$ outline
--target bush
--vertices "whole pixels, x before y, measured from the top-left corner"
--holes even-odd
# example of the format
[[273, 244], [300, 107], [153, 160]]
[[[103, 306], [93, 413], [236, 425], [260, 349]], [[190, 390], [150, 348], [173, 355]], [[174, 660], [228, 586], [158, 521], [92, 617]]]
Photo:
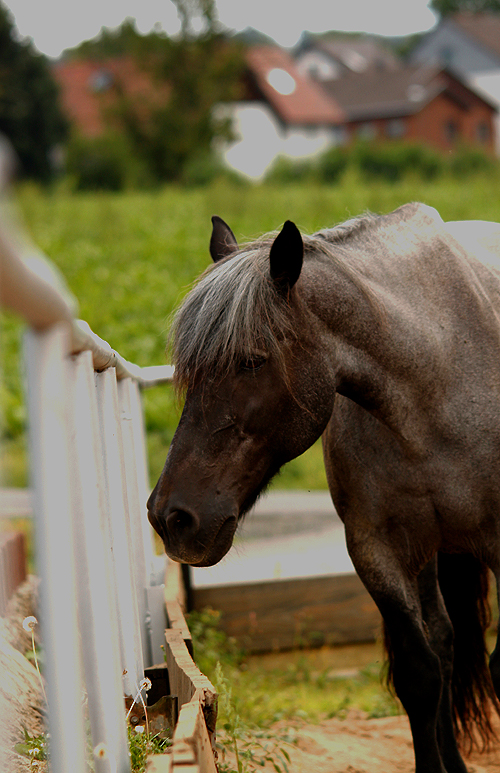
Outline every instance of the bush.
[[486, 174], [498, 171], [499, 167], [498, 160], [494, 159], [479, 148], [460, 146], [455, 151], [450, 157], [449, 162], [449, 167], [451, 174], [459, 178], [466, 177], [476, 174]]
[[279, 156], [273, 163], [266, 176], [266, 182], [270, 182], [279, 184], [300, 183], [314, 179], [315, 175], [315, 162], [310, 159], [304, 159], [298, 160], [283, 156]]
[[67, 148], [66, 170], [69, 176], [73, 179], [76, 190], [84, 191], [95, 191], [99, 190], [118, 191], [130, 187], [142, 188], [151, 186], [152, 181], [145, 167], [137, 157], [133, 154], [125, 137], [122, 133], [107, 133], [94, 138], [87, 138], [80, 136], [73, 136]]
[[353, 147], [350, 153], [351, 158], [362, 174], [371, 179], [381, 179], [391, 182], [398, 181], [408, 176], [415, 176], [428, 180], [433, 179], [443, 172], [444, 160], [436, 151], [424, 145], [400, 142], [387, 142], [382, 144], [370, 143], [361, 143]]
[[351, 160], [349, 150], [344, 147], [340, 147], [334, 146], [321, 155], [318, 164], [318, 177], [320, 182], [331, 183], [338, 182]]

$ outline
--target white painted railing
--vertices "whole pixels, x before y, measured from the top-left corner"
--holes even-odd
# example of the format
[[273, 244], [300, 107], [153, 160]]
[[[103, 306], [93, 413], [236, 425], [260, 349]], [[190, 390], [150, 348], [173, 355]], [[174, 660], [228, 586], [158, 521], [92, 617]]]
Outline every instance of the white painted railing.
[[30, 326], [25, 337], [25, 365], [27, 384], [31, 472], [36, 533], [37, 570], [41, 577], [41, 624], [45, 650], [52, 773], [87, 773], [88, 742], [85, 719], [88, 714], [96, 773], [130, 771], [123, 694], [136, 695], [146, 667], [163, 661], [165, 619], [163, 589], [157, 582], [158, 566], [153, 556], [152, 531], [147, 521], [146, 504], [148, 488], [140, 387], [171, 380], [172, 367], [140, 368], [125, 361], [83, 323], [74, 321], [72, 301], [56, 273], [25, 241], [22, 232], [15, 227], [4, 200], [0, 207], [0, 302], [23, 316]]

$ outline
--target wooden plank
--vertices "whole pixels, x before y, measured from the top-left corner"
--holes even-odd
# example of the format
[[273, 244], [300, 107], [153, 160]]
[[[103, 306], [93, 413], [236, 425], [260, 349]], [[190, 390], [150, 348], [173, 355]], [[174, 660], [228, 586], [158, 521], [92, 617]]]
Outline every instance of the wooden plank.
[[166, 643], [166, 654], [171, 694], [177, 695], [179, 703], [179, 708], [188, 703], [194, 698], [198, 699], [201, 703], [207, 727], [211, 738], [213, 738], [216, 726], [217, 710], [217, 694], [213, 686], [206, 676], [202, 674], [192, 659], [179, 631], [167, 629], [165, 633]]
[[166, 603], [173, 602], [178, 602], [182, 612], [186, 613], [186, 594], [182, 576], [181, 564], [170, 559], [167, 560], [165, 575], [165, 599]]
[[256, 652], [291, 649], [297, 646], [316, 646], [371, 641], [376, 639], [380, 630], [380, 615], [374, 603], [356, 574], [347, 574], [332, 576], [280, 580], [239, 585], [193, 588], [193, 607], [198, 610], [208, 607], [221, 611], [221, 626], [227, 635], [234, 637], [249, 651]]
[[186, 610], [186, 594], [182, 574], [181, 565], [175, 561], [167, 560], [165, 575], [164, 598], [168, 624], [169, 628], [179, 630], [190, 654], [193, 658], [193, 645], [190, 631], [185, 619], [184, 614]]
[[203, 711], [199, 701], [196, 698], [182, 707], [174, 735], [171, 757], [171, 773], [185, 773], [187, 766], [193, 766], [194, 771], [198, 769], [201, 773], [217, 773], [211, 742], [208, 734]]

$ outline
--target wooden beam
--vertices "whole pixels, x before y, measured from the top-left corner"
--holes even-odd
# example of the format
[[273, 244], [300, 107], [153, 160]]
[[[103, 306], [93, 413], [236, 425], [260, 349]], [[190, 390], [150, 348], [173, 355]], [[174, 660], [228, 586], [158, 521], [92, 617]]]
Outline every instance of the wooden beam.
[[221, 627], [227, 635], [234, 637], [249, 652], [259, 652], [291, 649], [298, 646], [317, 646], [372, 641], [376, 639], [380, 630], [380, 615], [374, 603], [356, 574], [345, 574], [333, 576], [304, 578], [212, 587], [193, 588], [193, 607], [198, 611], [208, 606], [221, 612]]
[[184, 705], [181, 710], [175, 732], [171, 756], [171, 773], [186, 773], [187, 766], [193, 766], [193, 771], [197, 770], [201, 773], [217, 773], [211, 742], [208, 733], [202, 708], [200, 702], [196, 699]]

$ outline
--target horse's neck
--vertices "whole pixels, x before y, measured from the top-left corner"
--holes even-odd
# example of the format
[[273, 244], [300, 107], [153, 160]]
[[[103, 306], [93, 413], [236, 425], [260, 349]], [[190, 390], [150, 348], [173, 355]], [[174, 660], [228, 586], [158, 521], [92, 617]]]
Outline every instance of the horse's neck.
[[336, 373], [336, 388], [338, 392], [352, 399], [378, 417], [399, 434], [406, 436], [416, 430], [412, 427], [413, 417], [420, 412], [419, 403], [434, 393], [439, 369], [446, 366], [442, 358], [440, 338], [443, 332], [439, 318], [432, 319], [422, 311], [425, 305], [419, 307], [418, 299], [404, 297], [397, 281], [386, 281], [386, 287], [381, 288], [378, 276], [363, 283], [362, 275], [355, 282], [346, 273], [338, 272], [328, 277], [322, 269], [316, 279], [316, 313], [321, 318], [332, 356], [332, 367]]

